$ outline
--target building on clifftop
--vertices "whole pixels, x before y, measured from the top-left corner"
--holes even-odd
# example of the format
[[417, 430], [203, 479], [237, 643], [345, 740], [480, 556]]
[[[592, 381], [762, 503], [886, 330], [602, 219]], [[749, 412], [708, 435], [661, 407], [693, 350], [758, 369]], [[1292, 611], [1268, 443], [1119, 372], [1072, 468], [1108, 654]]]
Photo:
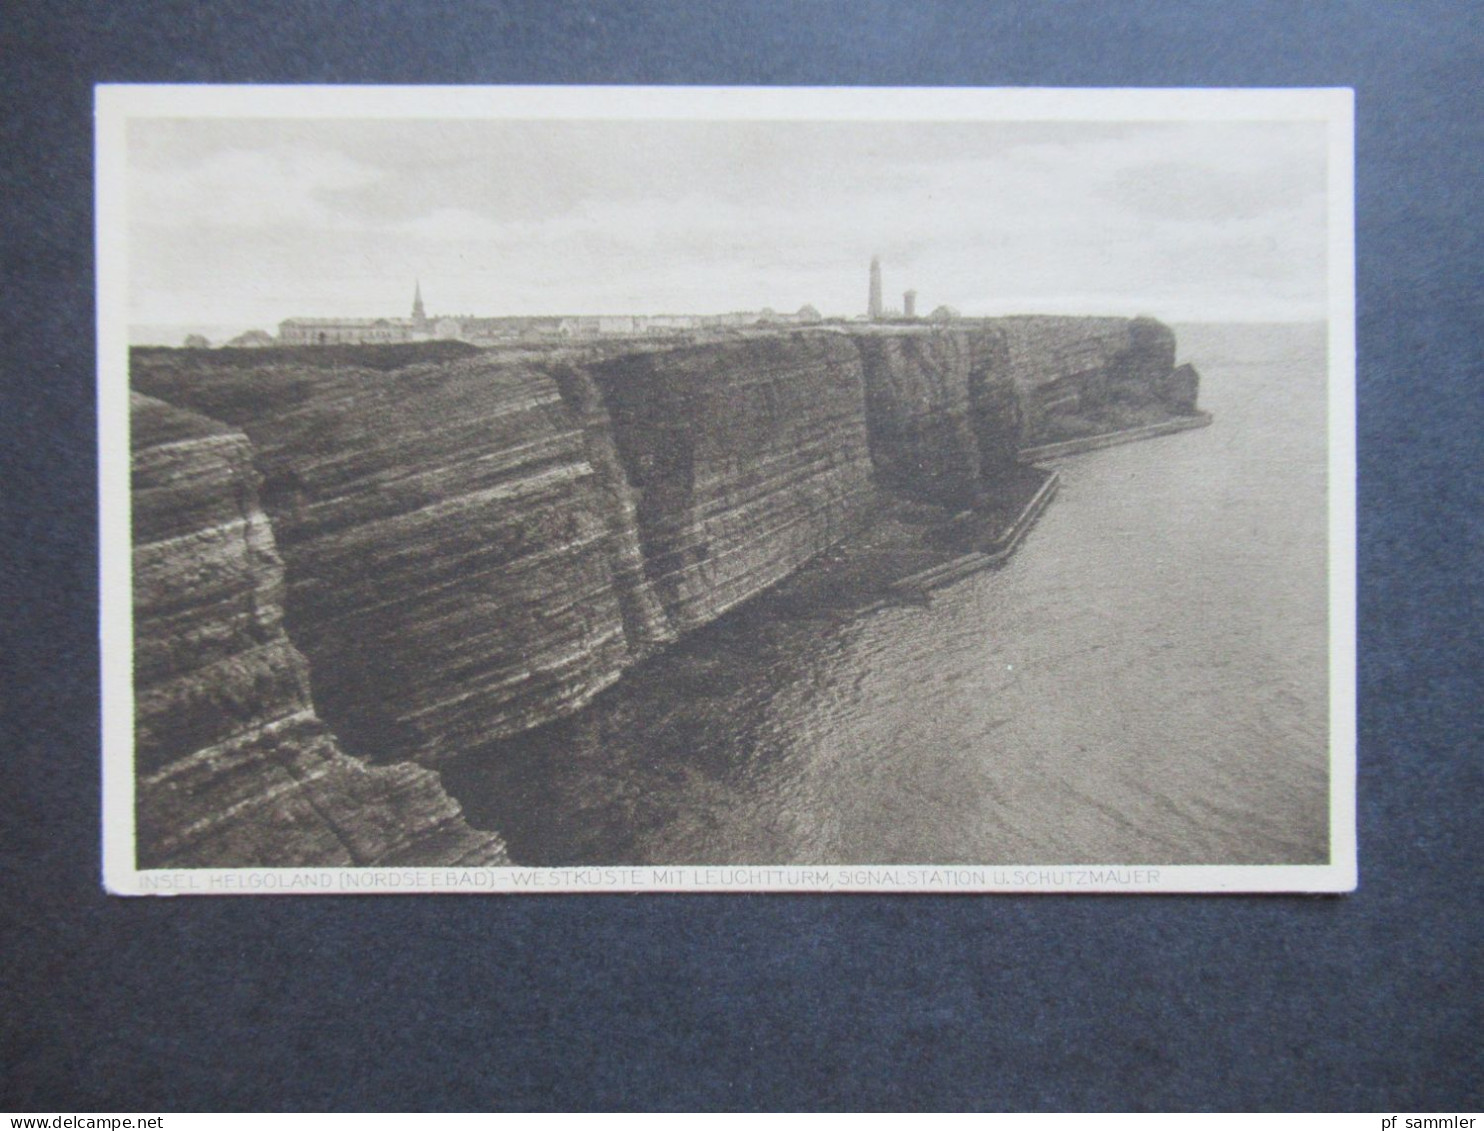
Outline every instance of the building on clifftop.
[[[427, 317], [418, 281], [415, 286], [411, 318], [290, 318], [279, 323], [279, 342], [284, 345], [373, 344], [429, 340], [435, 336], [434, 328]], [[448, 320], [440, 320], [437, 329], [441, 331], [448, 328], [443, 324]]]

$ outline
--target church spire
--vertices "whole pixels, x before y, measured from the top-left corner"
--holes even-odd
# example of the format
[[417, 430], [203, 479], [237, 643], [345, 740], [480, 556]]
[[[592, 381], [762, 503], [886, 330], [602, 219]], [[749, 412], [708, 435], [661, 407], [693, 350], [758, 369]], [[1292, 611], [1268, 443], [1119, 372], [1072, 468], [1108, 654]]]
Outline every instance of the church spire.
[[412, 312], [412, 320], [416, 323], [420, 325], [426, 322], [426, 314], [420, 288], [420, 279], [415, 284], [415, 291]]

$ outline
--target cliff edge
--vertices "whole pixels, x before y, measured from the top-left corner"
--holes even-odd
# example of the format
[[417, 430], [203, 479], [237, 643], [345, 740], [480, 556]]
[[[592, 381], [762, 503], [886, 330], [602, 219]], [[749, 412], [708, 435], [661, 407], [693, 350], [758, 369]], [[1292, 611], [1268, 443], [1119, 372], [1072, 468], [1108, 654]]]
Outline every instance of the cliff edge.
[[136, 394], [131, 397], [136, 738], [136, 846], [138, 867], [442, 864], [491, 864], [508, 862], [499, 837], [470, 829], [432, 771], [408, 764], [372, 768], [343, 752], [310, 701], [307, 663], [283, 631], [283, 572], [267, 517], [259, 506], [248, 438], [200, 415]]

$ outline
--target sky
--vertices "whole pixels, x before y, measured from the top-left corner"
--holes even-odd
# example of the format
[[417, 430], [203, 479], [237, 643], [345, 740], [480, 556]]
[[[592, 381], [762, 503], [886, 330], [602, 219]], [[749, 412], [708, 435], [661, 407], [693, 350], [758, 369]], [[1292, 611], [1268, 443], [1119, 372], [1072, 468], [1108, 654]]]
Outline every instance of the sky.
[[128, 130], [129, 322], [274, 328], [290, 316], [406, 316], [418, 281], [430, 314], [706, 313], [813, 305], [827, 316], [864, 313], [870, 257], [880, 255], [888, 306], [913, 287], [921, 314], [946, 304], [969, 316], [1020, 313], [1151, 314], [1169, 321], [1290, 321], [1323, 319], [1327, 307], [1325, 127], [1319, 122], [864, 122], [174, 119], [133, 119]]

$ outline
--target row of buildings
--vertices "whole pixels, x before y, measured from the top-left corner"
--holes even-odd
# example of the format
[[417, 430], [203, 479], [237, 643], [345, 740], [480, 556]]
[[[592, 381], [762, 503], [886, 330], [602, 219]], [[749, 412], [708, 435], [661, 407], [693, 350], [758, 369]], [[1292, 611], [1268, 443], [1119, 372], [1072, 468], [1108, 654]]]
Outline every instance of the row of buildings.
[[[483, 317], [468, 315], [428, 317], [419, 284], [415, 288], [410, 317], [356, 318], [293, 317], [280, 322], [276, 338], [262, 331], [251, 331], [226, 344], [234, 346], [373, 344], [452, 340], [484, 345], [516, 340], [558, 340], [645, 336], [731, 328], [816, 325], [826, 321], [815, 307], [807, 304], [790, 313], [767, 309], [711, 315], [666, 314], [652, 315], [536, 316]], [[916, 320], [916, 291], [904, 292], [902, 310], [888, 310], [883, 305], [880, 257], [871, 258], [867, 313], [859, 321]], [[939, 307], [929, 318], [937, 322], [958, 316], [949, 307]], [[206, 343], [188, 341], [188, 346]]]
[[[721, 328], [736, 328], [761, 325], [812, 325], [824, 321], [817, 309], [807, 304], [793, 313], [769, 310], [708, 315], [659, 314], [655, 315], [541, 316], [477, 317], [468, 315], [428, 317], [418, 284], [415, 290], [410, 318], [333, 318], [293, 317], [279, 323], [276, 345], [373, 344], [455, 339], [475, 344], [489, 344], [515, 339], [582, 339], [615, 336], [639, 336]], [[274, 340], [263, 335], [268, 340], [241, 344], [270, 344]]]

